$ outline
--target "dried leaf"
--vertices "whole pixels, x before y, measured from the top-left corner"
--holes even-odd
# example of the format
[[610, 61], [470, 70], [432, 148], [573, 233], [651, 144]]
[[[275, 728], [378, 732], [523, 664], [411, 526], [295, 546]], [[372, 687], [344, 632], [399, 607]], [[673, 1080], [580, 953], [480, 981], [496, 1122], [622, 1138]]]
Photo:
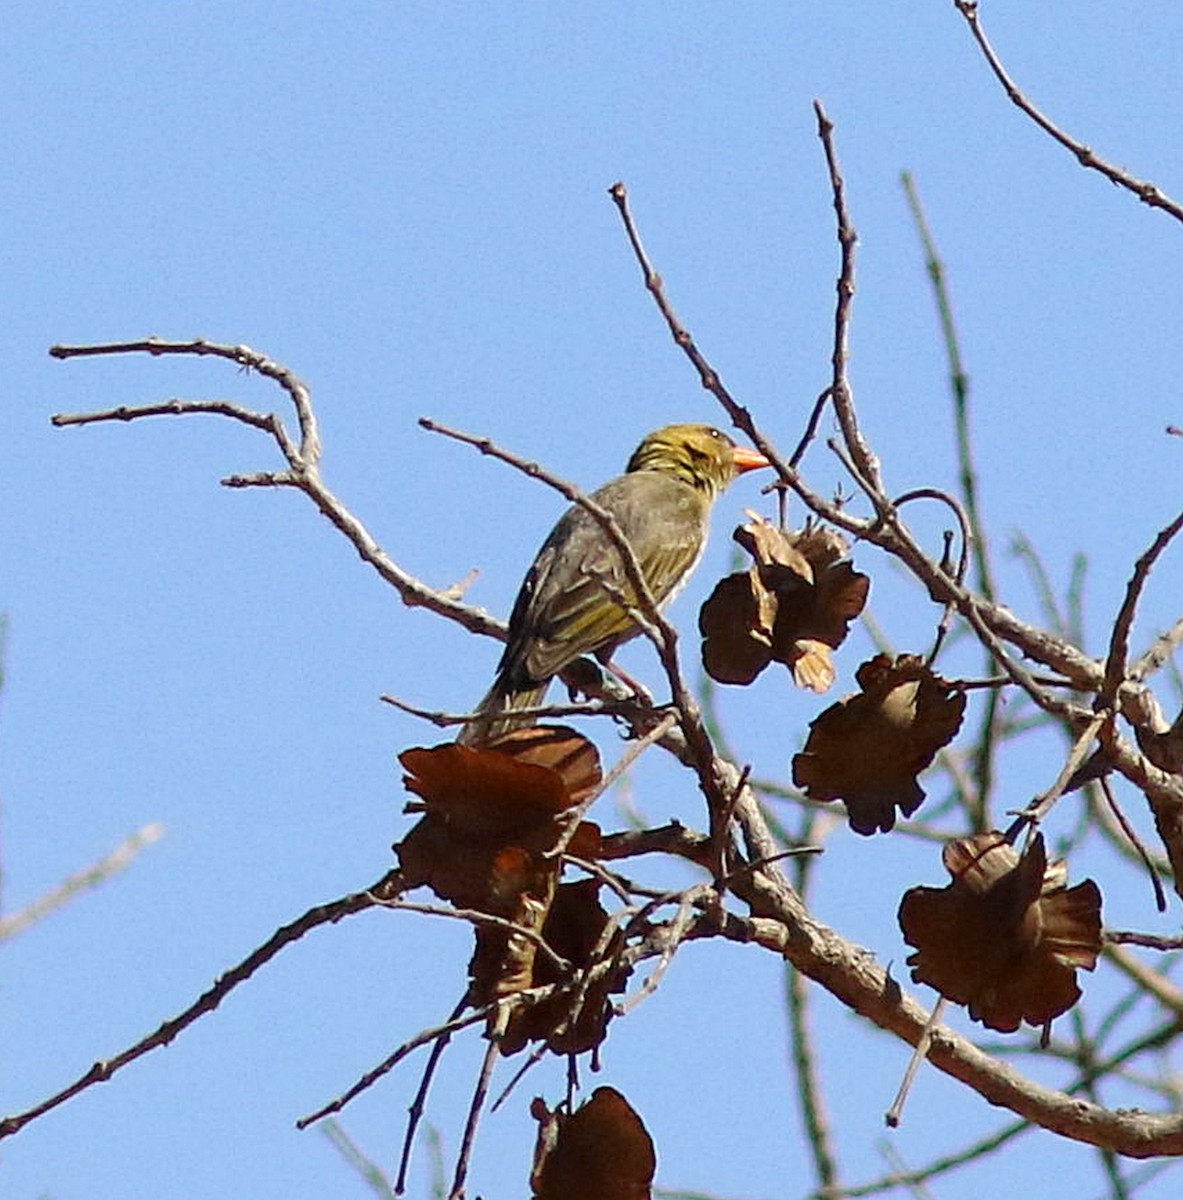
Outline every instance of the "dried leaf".
[[943, 889], [916, 887], [904, 894], [898, 919], [906, 941], [917, 949], [907, 960], [914, 982], [927, 983], [955, 1002], [967, 1005], [972, 1018], [997, 1031], [1014, 1032], [1022, 1021], [1041, 1027], [1070, 1008], [1081, 995], [1074, 970], [1094, 968], [1101, 946], [1100, 891], [1091, 879], [1067, 889], [1067, 868], [1061, 861], [1048, 865], [1042, 834], [1036, 836], [1022, 856], [997, 831], [947, 843], [942, 859], [953, 880]]
[[603, 779], [597, 750], [589, 740], [564, 726], [536, 725], [509, 732], [486, 747], [512, 756], [517, 762], [547, 768], [559, 776], [573, 805], [582, 804], [598, 790]]
[[[503, 1055], [513, 1055], [531, 1040], [543, 1040], [555, 1054], [580, 1054], [602, 1043], [613, 1012], [610, 995], [624, 991], [630, 970], [602, 973], [592, 984], [577, 995], [578, 988], [567, 988], [549, 999], [513, 1013], [501, 1045]], [[601, 948], [601, 941], [610, 917], [597, 900], [601, 881], [591, 878], [559, 885], [541, 933], [551, 948], [574, 967], [581, 970], [591, 966], [598, 946], [603, 960], [611, 961], [624, 937], [618, 929]], [[564, 982], [551, 958], [541, 953], [535, 957], [528, 987]], [[580, 1009], [570, 1021], [570, 1012], [573, 1001], [580, 998]]]
[[699, 628], [703, 638], [701, 650], [704, 668], [717, 683], [750, 684], [770, 661], [772, 630], [777, 608], [777, 597], [762, 581], [754, 568], [748, 571], [731, 575], [721, 580], [700, 610]]
[[653, 1142], [637, 1113], [619, 1092], [609, 1087], [600, 1087], [575, 1113], [549, 1112], [540, 1099], [531, 1107], [540, 1127], [535, 1163], [531, 1178], [534, 1200], [649, 1200], [657, 1162]]
[[[515, 731], [491, 746], [471, 747], [454, 743], [407, 750], [400, 756], [407, 788], [422, 798], [423, 817], [395, 849], [409, 887], [428, 885], [436, 895], [459, 906], [501, 918], [534, 933], [542, 930], [557, 886], [562, 861], [552, 852], [571, 824], [577, 804], [593, 795], [601, 783], [598, 754], [586, 739], [566, 728], [538, 726]], [[477, 928], [476, 947], [470, 967], [470, 1000], [474, 1005], [531, 986], [538, 945], [529, 935], [486, 924]], [[581, 822], [571, 842], [584, 856], [596, 854], [600, 840], [599, 827]]]
[[814, 581], [814, 568], [808, 556], [798, 544], [804, 536], [783, 531], [764, 518], [750, 511], [748, 515], [753, 519], [747, 524], [739, 527], [733, 533], [734, 540], [747, 551], [758, 568], [783, 568], [782, 576], [778, 581], [782, 590], [789, 591], [793, 585], [811, 585]]
[[750, 683], [773, 659], [791, 667], [797, 685], [821, 692], [832, 685], [835, 675], [830, 650], [840, 645], [847, 635], [849, 623], [864, 609], [870, 580], [841, 559], [847, 549], [845, 540], [834, 531], [811, 525], [798, 532], [785, 532], [753, 514], [753, 520], [735, 531], [735, 538], [754, 558], [753, 568], [722, 580], [700, 611], [699, 626], [703, 635], [702, 656], [708, 675], [723, 683]]
[[800, 687], [819, 693], [827, 691], [834, 683], [836, 676], [831, 648], [823, 642], [807, 639], [795, 640], [793, 657], [787, 661], [792, 668], [795, 682]]
[[965, 694], [931, 671], [918, 656], [902, 655], [893, 660], [880, 654], [860, 667], [855, 677], [863, 691], [831, 705], [812, 722], [805, 748], [792, 759], [793, 781], [816, 801], [843, 800], [852, 829], [864, 835], [892, 829], [898, 809], [906, 817], [918, 808], [925, 795], [915, 776], [930, 764], [936, 752], [953, 738], [961, 724], [965, 705]]

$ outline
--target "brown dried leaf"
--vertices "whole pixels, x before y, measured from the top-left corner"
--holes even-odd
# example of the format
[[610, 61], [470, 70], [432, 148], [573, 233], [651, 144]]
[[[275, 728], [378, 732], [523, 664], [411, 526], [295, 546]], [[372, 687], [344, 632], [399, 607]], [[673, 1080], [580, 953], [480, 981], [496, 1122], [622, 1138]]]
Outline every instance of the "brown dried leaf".
[[[850, 622], [863, 612], [871, 584], [867, 576], [854, 570], [849, 562], [843, 561], [815, 567], [816, 582], [813, 588], [795, 594], [780, 604], [774, 631], [772, 657], [793, 668], [798, 684], [803, 685], [795, 667], [800, 659], [811, 653], [817, 644], [836, 649], [847, 637]], [[821, 688], [805, 682], [816, 691], [825, 690], [833, 680], [832, 670], [830, 681]]]
[[830, 566], [846, 556], [849, 551], [849, 544], [846, 538], [838, 531], [824, 525], [808, 523], [804, 528], [792, 536], [796, 547], [811, 565], [814, 571]]
[[942, 857], [953, 881], [943, 889], [919, 887], [908, 890], [899, 907], [899, 921], [906, 940], [917, 950], [907, 960], [914, 982], [927, 983], [955, 1002], [967, 1005], [972, 1018], [997, 1031], [1014, 1032], [1022, 1021], [1041, 1027], [1071, 1007], [1079, 997], [1075, 968], [1093, 969], [1101, 947], [1100, 891], [1091, 879], [1067, 889], [1067, 868], [1061, 861], [1048, 865], [1042, 834], [1036, 836], [1021, 857], [998, 831], [948, 842]]
[[791, 665], [795, 682], [800, 687], [819, 693], [827, 691], [834, 683], [836, 676], [831, 649], [825, 642], [808, 639], [800, 639], [794, 642], [793, 658], [780, 660]]
[[711, 677], [723, 683], [749, 683], [774, 659], [792, 668], [796, 684], [821, 692], [833, 684], [834, 672], [830, 651], [845, 639], [849, 624], [864, 608], [870, 581], [842, 559], [848, 545], [838, 533], [813, 525], [797, 532], [785, 532], [751, 513], [753, 520], [735, 531], [735, 540], [753, 556], [754, 564], [748, 572], [723, 579], [700, 611], [699, 627], [704, 638], [702, 649], [704, 666]]
[[[547, 857], [571, 820], [570, 811], [599, 786], [599, 760], [593, 745], [576, 733], [560, 727], [535, 727], [516, 731], [491, 747], [471, 747], [453, 743], [407, 750], [400, 756], [407, 788], [422, 798], [423, 817], [396, 848], [409, 887], [425, 885], [451, 902], [515, 920], [519, 895], [526, 890], [539, 897], [550, 889], [546, 878], [557, 871], [557, 860]], [[575, 839], [585, 855], [598, 847], [598, 828], [577, 829]]]
[[762, 581], [757, 570], [753, 568], [748, 571], [731, 575], [721, 580], [700, 610], [699, 629], [703, 637], [701, 652], [705, 671], [718, 682], [733, 684], [750, 684], [767, 665], [771, 656], [771, 635], [777, 609], [777, 596]]
[[915, 776], [930, 764], [936, 752], [953, 738], [961, 724], [965, 705], [965, 694], [931, 671], [918, 656], [904, 655], [893, 659], [881, 654], [861, 665], [855, 677], [863, 691], [831, 705], [812, 722], [805, 748], [792, 759], [793, 781], [816, 801], [843, 800], [852, 829], [865, 835], [894, 828], [897, 807], [907, 817], [918, 808], [925, 795]]
[[553, 770], [562, 781], [573, 805], [582, 804], [598, 790], [603, 779], [597, 750], [590, 741], [567, 727], [548, 725], [536, 725], [513, 730], [485, 747], [511, 755], [518, 763], [529, 764]]
[[764, 518], [748, 511], [752, 521], [734, 530], [733, 539], [750, 554], [758, 568], [782, 568], [778, 580], [780, 590], [789, 591], [793, 585], [811, 585], [814, 581], [814, 569], [810, 560], [798, 545], [799, 535], [783, 531]]
[[575, 1113], [549, 1112], [542, 1101], [537, 1099], [531, 1109], [541, 1125], [531, 1183], [534, 1200], [650, 1200], [652, 1180], [657, 1166], [653, 1142], [637, 1113], [619, 1092], [609, 1087], [600, 1087]]
[[[573, 989], [566, 989], [550, 998], [513, 1014], [501, 1045], [503, 1055], [516, 1054], [529, 1040], [544, 1040], [555, 1054], [582, 1053], [602, 1043], [613, 1011], [609, 997], [624, 990], [630, 971], [620, 970], [603, 974], [583, 992], [580, 1010], [568, 1025], [571, 1005], [576, 998]], [[600, 880], [590, 878], [559, 885], [541, 931], [549, 947], [580, 971], [592, 965], [595, 952], [608, 925], [609, 916], [598, 900]], [[551, 958], [540, 954], [535, 957], [529, 987], [563, 982]], [[602, 958], [611, 961], [623, 937], [617, 930], [601, 950]]]
[[[468, 1001], [473, 1007], [533, 986], [536, 965], [545, 958], [532, 938], [513, 930], [485, 924], [476, 926], [474, 953], [469, 965], [470, 983]], [[483, 911], [502, 910], [495, 913], [523, 928], [537, 933], [542, 928], [553, 899], [560, 869], [558, 864], [537, 859], [514, 846], [496, 855], [490, 874], [497, 895], [481, 907]]]

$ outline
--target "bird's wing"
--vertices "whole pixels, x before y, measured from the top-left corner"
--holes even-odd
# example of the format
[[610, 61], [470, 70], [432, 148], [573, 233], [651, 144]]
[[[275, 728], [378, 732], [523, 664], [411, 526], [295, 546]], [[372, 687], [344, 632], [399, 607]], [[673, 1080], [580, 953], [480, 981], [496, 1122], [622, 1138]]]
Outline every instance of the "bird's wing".
[[[631, 595], [619, 553], [595, 518], [582, 507], [570, 509], [548, 539], [524, 583], [511, 620], [518, 646], [507, 647], [506, 662], [515, 658], [526, 675], [535, 680], [550, 678], [579, 655], [610, 649], [638, 632], [627, 611], [611, 599], [608, 589]], [[646, 581], [659, 605], [669, 599], [697, 562], [705, 541], [707, 507], [694, 490], [675, 480], [647, 473], [623, 476], [597, 491], [592, 498], [613, 514], [629, 538]]]

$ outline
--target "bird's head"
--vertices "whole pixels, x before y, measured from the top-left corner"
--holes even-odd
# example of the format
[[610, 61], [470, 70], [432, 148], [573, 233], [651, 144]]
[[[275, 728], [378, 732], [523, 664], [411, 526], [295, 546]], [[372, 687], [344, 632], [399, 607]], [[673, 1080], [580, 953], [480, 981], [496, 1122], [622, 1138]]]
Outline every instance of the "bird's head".
[[672, 475], [702, 491], [713, 501], [740, 473], [771, 465], [761, 453], [735, 444], [730, 437], [716, 428], [702, 424], [675, 424], [660, 429], [648, 435], [634, 452], [628, 463], [627, 472], [658, 471]]

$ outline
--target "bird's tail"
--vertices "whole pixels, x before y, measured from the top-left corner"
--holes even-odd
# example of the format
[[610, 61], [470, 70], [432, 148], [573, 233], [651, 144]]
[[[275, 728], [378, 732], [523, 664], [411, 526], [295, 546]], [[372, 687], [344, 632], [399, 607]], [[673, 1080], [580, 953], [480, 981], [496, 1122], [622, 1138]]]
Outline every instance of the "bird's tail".
[[456, 739], [458, 743], [474, 747], [487, 744], [515, 729], [536, 724], [536, 717], [516, 717], [512, 715], [518, 710], [536, 707], [542, 703], [549, 685], [549, 680], [539, 683], [531, 683], [523, 687], [514, 687], [499, 677], [477, 707], [473, 717], [465, 726]]

